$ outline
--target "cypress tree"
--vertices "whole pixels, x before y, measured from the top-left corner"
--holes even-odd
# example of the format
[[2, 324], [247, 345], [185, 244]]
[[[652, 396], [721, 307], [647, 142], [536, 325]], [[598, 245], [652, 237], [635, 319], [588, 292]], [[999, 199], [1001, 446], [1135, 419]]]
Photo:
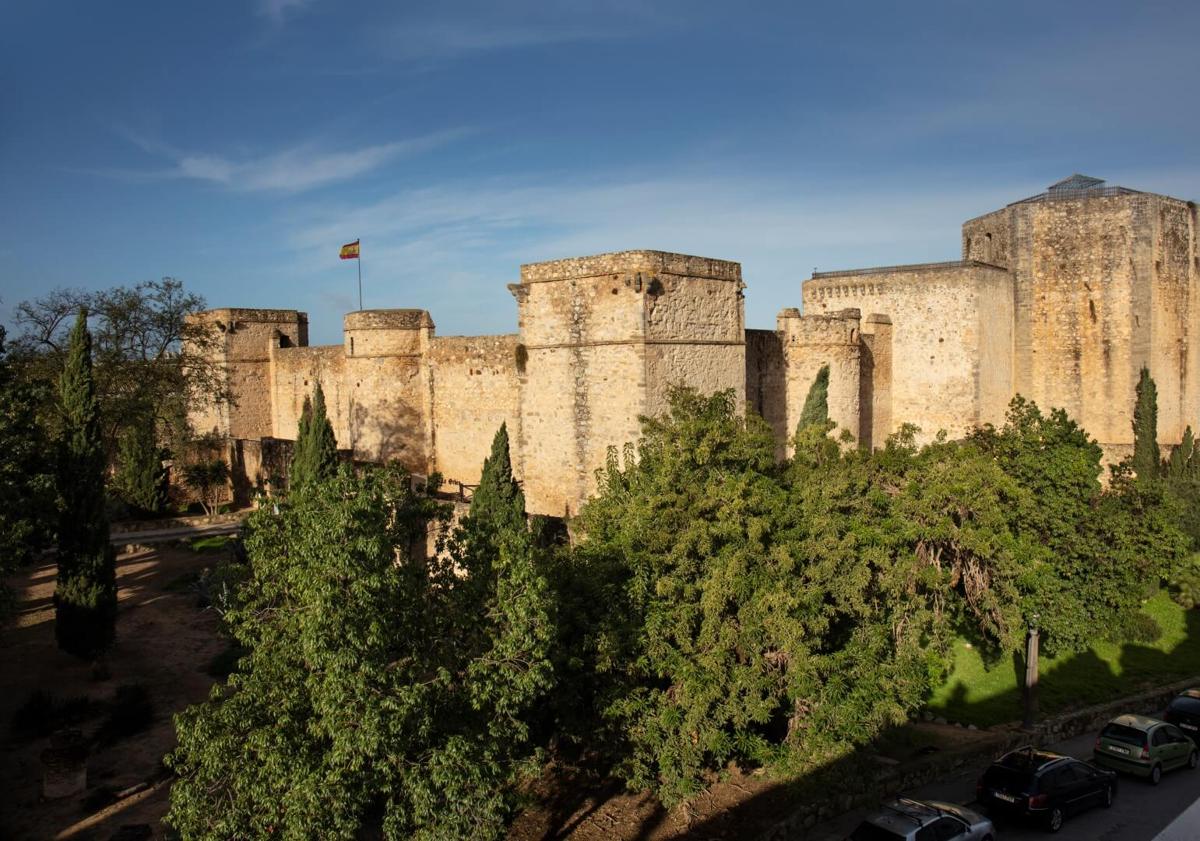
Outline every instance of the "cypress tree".
[[1193, 457], [1195, 449], [1194, 435], [1189, 424], [1185, 430], [1180, 444], [1172, 450], [1167, 466], [1167, 477], [1173, 480], [1178, 480], [1192, 475], [1196, 469], [1196, 461]]
[[1156, 386], [1147, 368], [1142, 367], [1136, 393], [1137, 395], [1132, 426], [1135, 440], [1132, 466], [1138, 480], [1147, 480], [1157, 477], [1161, 473], [1160, 452], [1157, 440], [1157, 391]]
[[311, 402], [306, 401], [301, 417], [291, 470], [291, 488], [297, 489], [314, 482], [326, 480], [336, 474], [338, 462], [336, 438], [327, 415], [326, 405], [322, 387], [318, 381]]
[[126, 503], [141, 512], [148, 514], [159, 514], [166, 504], [166, 472], [162, 464], [162, 452], [155, 441], [153, 420], [129, 427], [121, 437], [118, 459], [119, 465], [115, 483]]
[[107, 649], [114, 639], [117, 602], [114, 553], [109, 541], [109, 529], [105, 509], [105, 456], [100, 433], [100, 421], [92, 368], [91, 345], [86, 309], [81, 309], [70, 337], [67, 355], [59, 386], [63, 424], [58, 477], [59, 491], [63, 504], [58, 533], [58, 572], [55, 596], [57, 641], [61, 649], [81, 658], [93, 659]]
[[495, 533], [526, 528], [525, 499], [522, 491], [513, 476], [508, 434], [506, 424], [502, 423], [494, 438], [490, 456], [485, 459], [479, 484], [472, 497], [469, 515], [471, 521], [478, 531]]
[[811, 426], [817, 426], [826, 427], [828, 420], [828, 390], [830, 370], [828, 365], [823, 365], [818, 372], [808, 392], [797, 427], [797, 432]]

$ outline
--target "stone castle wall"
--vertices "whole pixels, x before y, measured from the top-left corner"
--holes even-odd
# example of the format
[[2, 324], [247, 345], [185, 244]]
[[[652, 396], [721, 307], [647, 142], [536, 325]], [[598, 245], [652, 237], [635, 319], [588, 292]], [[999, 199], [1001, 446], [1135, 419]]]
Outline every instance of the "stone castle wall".
[[874, 428], [871, 436], [876, 446], [903, 423], [915, 423], [922, 429], [918, 440], [928, 440], [942, 429], [956, 438], [975, 425], [1002, 422], [1011, 393], [1011, 358], [1012, 286], [1007, 272], [994, 266], [970, 261], [959, 263], [933, 264], [817, 274], [802, 286], [806, 313], [833, 313], [853, 308], [862, 312], [886, 316], [891, 323], [889, 400], [890, 423]]
[[[727, 389], [769, 423], [784, 457], [812, 382], [822, 366], [830, 366], [829, 417], [862, 446], [878, 447], [904, 423], [916, 424], [927, 441], [941, 430], [958, 437], [978, 424], [1002, 424], [1009, 400], [1018, 392], [1046, 408], [1063, 407], [1103, 444], [1108, 460], [1119, 458], [1133, 442], [1130, 424], [1138, 371], [1147, 364], [1159, 387], [1159, 442], [1177, 444], [1186, 425], [1200, 426], [1200, 266], [1196, 205], [1075, 176], [1038, 195], [963, 223], [961, 262], [816, 273], [800, 287], [804, 308], [781, 310], [774, 330], [746, 330], [740, 263], [654, 251], [629, 251], [523, 265], [516, 284], [517, 334], [479, 337], [437, 337], [429, 313], [419, 310], [362, 311], [346, 315], [343, 345], [307, 347], [307, 316], [291, 310], [220, 309], [197, 315], [222, 333], [218, 355], [237, 400], [232, 406], [198, 409], [192, 419], [196, 430], [267, 447], [294, 437], [305, 398], [321, 381], [339, 445], [363, 461], [397, 460], [417, 474], [439, 472], [449, 481], [474, 485], [499, 424], [509, 428], [515, 474], [522, 480], [530, 512], [571, 517], [595, 490], [595, 476], [611, 449], [637, 440], [642, 416], [663, 413], [671, 387], [688, 386], [706, 393]], [[279, 470], [283, 460], [247, 446], [236, 450], [247, 471]]]
[[[525, 363], [516, 334], [478, 337], [437, 337], [433, 339], [429, 359], [433, 401], [432, 406], [433, 448], [436, 455], [434, 467], [446, 479], [470, 485], [478, 483], [483, 462], [490, 452], [493, 437], [502, 423], [507, 425], [511, 442], [518, 439], [520, 432], [519, 377]], [[518, 477], [523, 475], [519, 448], [513, 448], [514, 472]]]

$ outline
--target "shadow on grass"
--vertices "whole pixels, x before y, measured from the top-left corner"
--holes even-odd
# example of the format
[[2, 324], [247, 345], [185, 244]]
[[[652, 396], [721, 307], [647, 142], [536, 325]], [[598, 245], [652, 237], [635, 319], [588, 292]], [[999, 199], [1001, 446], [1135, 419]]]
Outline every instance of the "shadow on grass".
[[[1167, 606], [1166, 596], [1157, 596], [1148, 606], [1151, 611], [1174, 621], [1176, 627], [1164, 628], [1164, 634], [1179, 633], [1178, 623], [1182, 621], [1183, 631], [1179, 639], [1168, 647], [1098, 640], [1086, 651], [1054, 658], [1041, 657], [1038, 697], [1040, 715], [1045, 716], [1118, 698], [1200, 673], [1200, 611]], [[977, 654], [957, 651], [956, 664], [946, 687], [934, 693], [929, 710], [951, 721], [976, 724], [981, 727], [1020, 721], [1023, 711], [1022, 685], [1025, 668], [1024, 657], [1014, 654], [1010, 665], [1002, 661], [983, 666]]]

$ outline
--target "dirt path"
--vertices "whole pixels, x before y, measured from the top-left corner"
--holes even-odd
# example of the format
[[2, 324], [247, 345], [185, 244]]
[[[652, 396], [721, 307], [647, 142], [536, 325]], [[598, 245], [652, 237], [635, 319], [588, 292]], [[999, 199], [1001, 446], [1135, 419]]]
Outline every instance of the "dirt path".
[[[223, 552], [196, 553], [186, 549], [168, 547], [118, 557], [119, 608], [116, 643], [108, 658], [109, 679], [94, 682], [88, 666], [58, 650], [54, 638], [53, 594], [55, 573], [53, 563], [31, 568], [8, 580], [17, 599], [16, 615], [0, 632], [0, 786], [0, 837], [8, 839], [52, 839], [96, 814], [100, 807], [86, 808], [82, 797], [42, 801], [40, 752], [49, 744], [47, 738], [16, 738], [9, 727], [14, 713], [37, 689], [61, 699], [84, 696], [98, 702], [111, 701], [118, 685], [141, 684], [148, 690], [155, 714], [149, 729], [93, 753], [88, 763], [88, 787], [92, 794], [103, 788], [121, 790], [156, 776], [162, 756], [174, 745], [172, 714], [205, 697], [214, 680], [203, 671], [213, 657], [226, 647], [218, 635], [215, 614], [197, 608], [197, 596], [186, 587], [188, 578], [223, 558]], [[105, 841], [122, 825], [149, 823], [158, 839], [163, 836], [159, 821], [166, 808], [166, 785], [131, 799], [92, 825], [80, 828], [68, 837]], [[92, 735], [104, 720], [100, 715], [78, 725], [85, 735]]]

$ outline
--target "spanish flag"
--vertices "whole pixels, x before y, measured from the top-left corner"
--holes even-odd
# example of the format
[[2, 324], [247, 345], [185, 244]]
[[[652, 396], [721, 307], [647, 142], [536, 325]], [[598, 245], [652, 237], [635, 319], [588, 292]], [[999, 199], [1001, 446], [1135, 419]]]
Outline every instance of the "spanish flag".
[[340, 259], [359, 259], [360, 253], [360, 241], [356, 240], [342, 246], [340, 252]]

